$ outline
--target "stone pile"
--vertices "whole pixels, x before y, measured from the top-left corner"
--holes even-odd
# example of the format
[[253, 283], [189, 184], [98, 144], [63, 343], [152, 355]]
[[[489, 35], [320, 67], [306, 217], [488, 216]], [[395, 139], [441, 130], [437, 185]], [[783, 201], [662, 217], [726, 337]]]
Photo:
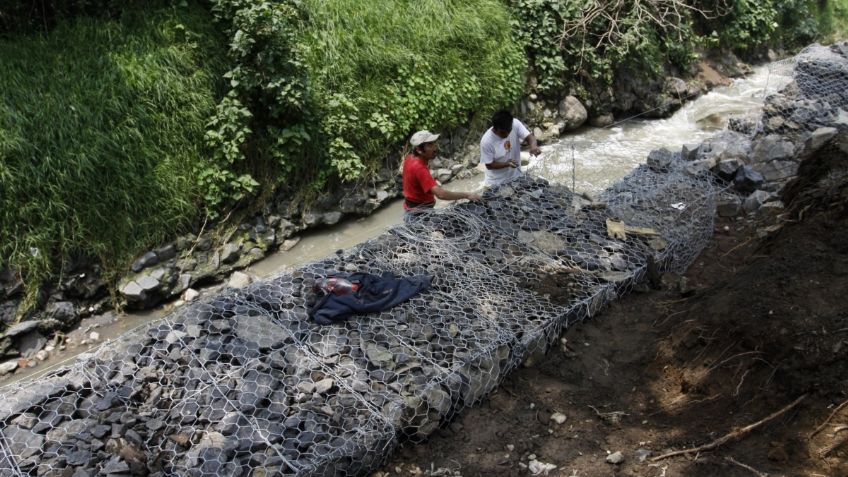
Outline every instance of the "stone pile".
[[[452, 416], [490, 393], [508, 372], [555, 343], [562, 329], [589, 316], [644, 277], [649, 260], [666, 269], [684, 268], [705, 244], [713, 226], [716, 193], [710, 176], [691, 177], [678, 154], [657, 170], [642, 166], [595, 202], [575, 195], [567, 188], [529, 176], [487, 192], [485, 201], [434, 211], [407, 225], [395, 227], [382, 236], [275, 278], [194, 303], [143, 330], [127, 334], [53, 375], [5, 389], [0, 399], [0, 474], [13, 476], [178, 475], [200, 476], [297, 475], [322, 476], [361, 475], [378, 466], [400, 441], [424, 439]], [[431, 275], [432, 287], [397, 307], [321, 328], [308, 319], [307, 309], [315, 281], [332, 274], [358, 272], [379, 274], [388, 270], [399, 276]], [[610, 233], [617, 224], [626, 236]]]

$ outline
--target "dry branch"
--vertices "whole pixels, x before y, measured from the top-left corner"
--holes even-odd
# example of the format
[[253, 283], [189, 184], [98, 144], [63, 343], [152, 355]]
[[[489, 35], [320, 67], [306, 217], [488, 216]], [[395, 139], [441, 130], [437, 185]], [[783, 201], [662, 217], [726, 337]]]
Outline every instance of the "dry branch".
[[834, 416], [837, 413], [844, 407], [848, 404], [848, 399], [834, 409], [825, 421], [812, 432], [809, 436], [811, 438], [820, 432]]
[[790, 404], [761, 420], [747, 426], [735, 430], [718, 439], [704, 445], [693, 448], [670, 452], [651, 458], [651, 461], [655, 462], [660, 460], [679, 455], [695, 453], [698, 453], [716, 448], [724, 444], [729, 441], [737, 439], [749, 433], [755, 429], [787, 412], [796, 406], [808, 396], [805, 393]]

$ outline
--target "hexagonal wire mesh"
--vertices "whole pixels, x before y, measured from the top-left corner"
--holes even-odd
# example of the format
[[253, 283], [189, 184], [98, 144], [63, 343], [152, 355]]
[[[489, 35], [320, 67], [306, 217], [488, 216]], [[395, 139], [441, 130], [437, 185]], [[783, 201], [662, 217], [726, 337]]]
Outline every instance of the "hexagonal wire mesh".
[[[421, 440], [454, 415], [484, 397], [519, 363], [550, 346], [563, 329], [590, 316], [645, 277], [649, 262], [661, 270], [683, 271], [694, 259], [711, 236], [718, 189], [709, 174], [692, 175], [678, 156], [660, 168], [640, 166], [592, 202], [542, 178], [549, 175], [544, 160], [520, 180], [486, 191], [485, 201], [431, 211], [374, 239], [279, 276], [190, 305], [147, 327], [128, 333], [45, 377], [5, 387], [0, 402], [0, 471], [4, 475], [90, 475], [107, 474], [215, 476], [222, 475], [360, 475], [378, 466], [402, 439]], [[774, 65], [774, 75], [794, 72], [794, 83], [769, 97], [757, 132], [800, 130], [823, 114], [832, 122], [838, 118], [846, 96], [845, 46], [809, 48], [792, 60]], [[431, 287], [396, 307], [322, 327], [307, 320], [313, 283], [329, 275], [353, 272], [431, 277]]]

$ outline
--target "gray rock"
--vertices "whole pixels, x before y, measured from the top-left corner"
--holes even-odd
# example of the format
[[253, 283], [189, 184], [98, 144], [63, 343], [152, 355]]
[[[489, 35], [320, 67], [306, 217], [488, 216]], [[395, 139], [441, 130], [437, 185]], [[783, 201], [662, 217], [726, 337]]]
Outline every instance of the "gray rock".
[[334, 212], [329, 212], [323, 215], [322, 222], [327, 225], [333, 225], [339, 222], [343, 216], [341, 212], [333, 211]]
[[591, 126], [601, 128], [611, 126], [614, 122], [614, 117], [612, 113], [603, 114], [598, 116], [592, 117], [589, 121]]
[[321, 394], [325, 394], [331, 390], [334, 385], [334, 380], [331, 378], [326, 378], [315, 383], [315, 392]]
[[79, 317], [78, 313], [73, 303], [66, 301], [62, 301], [58, 302], [54, 302], [49, 305], [46, 310], [47, 316], [64, 324], [71, 324], [76, 322]]
[[625, 459], [623, 455], [620, 451], [616, 451], [606, 457], [605, 461], [610, 464], [617, 465], [622, 464], [625, 460]]
[[696, 144], [683, 144], [681, 152], [683, 160], [688, 161], [692, 161], [696, 160], [700, 146], [700, 143]]
[[14, 337], [18, 335], [27, 333], [34, 330], [38, 328], [40, 322], [33, 320], [29, 320], [27, 321], [23, 321], [12, 326], [6, 330], [2, 337]]
[[726, 198], [719, 201], [717, 205], [717, 214], [722, 217], [733, 217], [738, 216], [742, 209], [742, 200], [738, 197], [735, 196], [731, 198]]
[[230, 242], [230, 243], [225, 244], [221, 251], [221, 263], [228, 264], [233, 263], [239, 259], [241, 246], [239, 244]]
[[15, 340], [15, 346], [22, 357], [27, 358], [32, 358], [38, 352], [43, 349], [47, 342], [47, 338], [43, 336], [40, 332], [34, 330], [24, 334], [18, 335]]
[[131, 269], [134, 272], [139, 272], [145, 268], [160, 263], [156, 253], [152, 251], [150, 251], [141, 256], [138, 260], [132, 264]]
[[729, 159], [721, 162], [717, 165], [715, 171], [718, 176], [722, 179], [726, 181], [731, 181], [735, 177], [738, 170], [743, 164], [739, 159]]
[[772, 134], [764, 137], [755, 142], [750, 156], [751, 162], [755, 165], [777, 160], [783, 161], [792, 158], [795, 153], [795, 148], [793, 143], [781, 136]]
[[758, 211], [762, 205], [773, 197], [772, 194], [762, 190], [757, 190], [751, 194], [745, 199], [743, 203], [743, 207], [746, 212], [751, 213]]
[[41, 453], [45, 438], [45, 436], [36, 433], [30, 430], [21, 428], [11, 424], [3, 429], [3, 435], [10, 451], [13, 455], [22, 460], [27, 459]]
[[243, 288], [253, 282], [253, 277], [245, 273], [241, 272], [234, 272], [230, 277], [228, 281], [228, 285], [229, 287], [238, 289]]
[[760, 167], [760, 171], [767, 182], [771, 182], [782, 181], [793, 177], [797, 174], [798, 166], [796, 162], [787, 160], [787, 161], [775, 160], [765, 164]]
[[282, 345], [290, 336], [286, 331], [268, 317], [260, 315], [256, 316], [239, 315], [235, 317], [236, 322], [234, 330], [237, 336], [246, 341], [255, 342], [260, 348], [265, 349], [276, 348]]
[[588, 117], [588, 112], [582, 103], [575, 96], [568, 96], [560, 102], [558, 106], [558, 112], [560, 117], [564, 122], [564, 130], [574, 130], [585, 124]]
[[743, 162], [747, 162], [748, 157], [751, 153], [751, 140], [744, 135], [731, 131], [725, 131], [710, 138], [702, 143], [698, 150], [697, 156], [696, 160], [716, 159], [716, 163], [733, 159], [737, 159]]
[[746, 165], [739, 168], [734, 179], [734, 188], [738, 191], [745, 194], [749, 194], [760, 187], [764, 182], [764, 177], [758, 172], [749, 166]]
[[673, 154], [663, 147], [662, 149], [654, 150], [649, 153], [647, 160], [647, 164], [652, 170], [660, 172], [663, 171], [667, 171], [673, 160]]
[[320, 224], [322, 216], [317, 213], [310, 212], [303, 214], [302, 219], [303, 224], [308, 227], [314, 227]]
[[164, 261], [172, 259], [176, 256], [176, 248], [175, 244], [169, 244], [162, 247], [156, 249], [155, 252], [160, 262], [164, 262]]
[[824, 128], [819, 128], [812, 132], [810, 137], [804, 142], [804, 148], [806, 152], [813, 152], [818, 150], [830, 141], [838, 132], [837, 128], [829, 127], [822, 127]]
[[10, 373], [14, 371], [18, 368], [18, 363], [16, 359], [12, 361], [8, 361], [4, 363], [0, 364], [0, 376]]

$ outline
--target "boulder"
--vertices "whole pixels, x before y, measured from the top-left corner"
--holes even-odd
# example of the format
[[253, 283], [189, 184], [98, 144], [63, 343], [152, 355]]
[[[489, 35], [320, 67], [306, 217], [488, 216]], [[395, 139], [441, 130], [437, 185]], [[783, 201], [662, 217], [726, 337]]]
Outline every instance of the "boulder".
[[754, 142], [750, 157], [751, 163], [756, 165], [778, 160], [784, 161], [793, 158], [795, 153], [795, 147], [793, 143], [782, 136], [772, 134], [764, 137]]
[[696, 160], [715, 159], [717, 163], [727, 160], [736, 159], [746, 163], [751, 150], [751, 140], [744, 135], [731, 131], [725, 131], [710, 138], [702, 143], [698, 150]]
[[667, 171], [673, 160], [673, 156], [672, 152], [664, 148], [650, 151], [647, 160], [647, 165], [653, 170], [659, 172]]
[[798, 165], [795, 161], [787, 160], [776, 160], [767, 163], [760, 167], [759, 169], [762, 175], [767, 182], [773, 182], [784, 181], [793, 177], [797, 174]]
[[700, 146], [700, 144], [693, 144], [685, 144], [682, 146], [681, 153], [683, 160], [688, 161], [692, 161], [696, 160]]
[[753, 213], [759, 210], [762, 205], [772, 198], [772, 194], [762, 190], [757, 190], [752, 193], [744, 200], [743, 205], [744, 210], [748, 213]]
[[749, 194], [760, 187], [764, 181], [764, 177], [758, 172], [749, 166], [746, 165], [739, 168], [734, 179], [734, 188], [738, 191], [745, 194]]
[[738, 159], [730, 159], [725, 161], [720, 162], [716, 167], [715, 171], [718, 177], [726, 181], [731, 181], [735, 177], [738, 170], [744, 164]]
[[822, 127], [824, 128], [819, 128], [812, 132], [810, 136], [804, 143], [804, 148], [805, 152], [810, 153], [818, 150], [830, 141], [838, 132], [837, 128], [829, 127]]
[[588, 113], [584, 105], [574, 96], [568, 96], [560, 102], [558, 108], [559, 116], [564, 122], [564, 130], [573, 130], [578, 128], [587, 122]]
[[221, 251], [220, 259], [221, 263], [228, 264], [233, 263], [237, 261], [240, 255], [240, 251], [241, 247], [239, 244], [230, 242], [224, 245]]
[[608, 113], [592, 117], [589, 121], [591, 126], [601, 128], [611, 126], [614, 122], [614, 117], [612, 113]]
[[131, 270], [136, 273], [147, 267], [157, 264], [159, 260], [155, 252], [149, 251], [143, 255], [131, 265]]
[[735, 217], [742, 211], [742, 202], [740, 198], [736, 196], [721, 199], [717, 204], [717, 214], [722, 217]]
[[228, 281], [228, 285], [229, 287], [238, 289], [243, 288], [253, 282], [253, 277], [245, 273], [241, 272], [234, 272], [230, 277]]

